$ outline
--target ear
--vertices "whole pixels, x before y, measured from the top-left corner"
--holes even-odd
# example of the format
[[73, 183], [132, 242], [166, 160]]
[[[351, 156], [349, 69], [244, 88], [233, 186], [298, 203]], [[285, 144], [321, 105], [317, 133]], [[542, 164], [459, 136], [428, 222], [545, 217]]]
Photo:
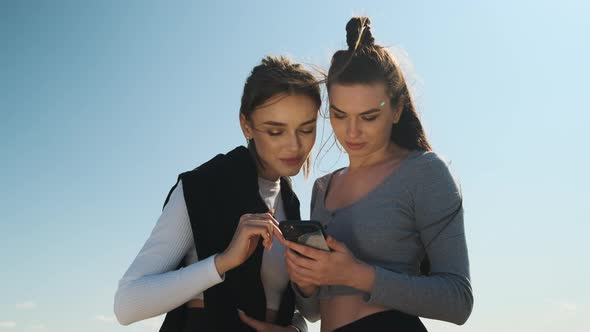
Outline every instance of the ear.
[[403, 110], [403, 103], [401, 99], [393, 111], [394, 112], [393, 117], [393, 124], [395, 124], [399, 123]]
[[252, 137], [252, 130], [244, 114], [242, 113], [240, 113], [240, 125], [244, 135], [247, 140], [251, 139]]

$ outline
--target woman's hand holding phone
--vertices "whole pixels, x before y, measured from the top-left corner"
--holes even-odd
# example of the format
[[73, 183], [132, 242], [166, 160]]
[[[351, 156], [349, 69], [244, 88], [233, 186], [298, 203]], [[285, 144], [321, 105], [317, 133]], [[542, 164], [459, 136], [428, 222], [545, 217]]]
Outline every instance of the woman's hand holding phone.
[[287, 270], [292, 280], [299, 286], [306, 296], [313, 294], [316, 290], [311, 286], [330, 285], [344, 285], [365, 290], [366, 288], [371, 289], [374, 282], [374, 269], [370, 266], [358, 260], [343, 243], [337, 241], [331, 237], [327, 237], [327, 242], [330, 252], [314, 248], [289, 241], [284, 241], [284, 245], [289, 249], [285, 253]]
[[264, 247], [269, 250], [272, 246], [273, 240], [275, 236], [282, 240], [282, 234], [278, 227], [278, 223], [270, 212], [261, 214], [245, 214], [241, 216], [238, 226], [230, 243], [226, 249], [215, 257], [215, 263], [219, 274], [222, 275], [226, 272], [242, 264], [252, 255], [258, 244], [259, 239], [262, 238]]

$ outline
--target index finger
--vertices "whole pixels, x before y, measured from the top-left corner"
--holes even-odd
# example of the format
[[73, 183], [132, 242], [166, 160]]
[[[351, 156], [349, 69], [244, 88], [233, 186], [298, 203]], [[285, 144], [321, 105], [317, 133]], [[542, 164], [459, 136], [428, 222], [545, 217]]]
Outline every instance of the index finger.
[[250, 216], [255, 216], [261, 219], [269, 220], [273, 223], [278, 226], [279, 222], [273, 217], [275, 216], [268, 212], [264, 213], [259, 213], [253, 214]]
[[274, 234], [278, 238], [281, 243], [283, 243], [285, 240], [283, 236], [282, 232], [278, 226], [278, 225], [275, 224], [273, 222], [271, 225], [274, 229], [273, 235]]

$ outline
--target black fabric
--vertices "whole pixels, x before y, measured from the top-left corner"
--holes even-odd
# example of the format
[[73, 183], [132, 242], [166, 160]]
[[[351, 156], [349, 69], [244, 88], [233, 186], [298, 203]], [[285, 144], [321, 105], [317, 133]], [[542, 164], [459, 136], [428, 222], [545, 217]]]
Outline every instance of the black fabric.
[[[224, 155], [220, 154], [194, 170], [180, 174], [178, 179], [182, 180], [184, 194], [199, 259], [205, 259], [210, 256], [223, 251], [230, 243], [241, 216], [246, 213], [263, 213], [269, 211], [259, 194], [258, 179], [255, 162], [247, 148], [239, 147]], [[204, 291], [205, 310], [190, 310], [182, 306], [168, 313], [160, 330], [162, 332], [179, 332], [183, 330], [187, 322], [199, 322], [201, 331], [253, 331], [241, 321], [237, 313], [238, 307], [251, 317], [263, 321], [266, 314], [266, 299], [260, 275], [263, 251], [262, 241], [260, 241], [252, 256], [243, 264], [225, 273], [225, 281]], [[288, 219], [300, 220], [299, 202], [292, 190], [289, 180], [281, 178], [281, 192], [285, 213]], [[285, 326], [291, 324], [294, 308], [294, 295], [290, 283], [283, 294], [276, 323]]]
[[186, 308], [187, 317], [184, 321], [184, 325], [180, 331], [185, 332], [210, 331], [217, 331], [213, 326], [206, 326], [209, 322], [205, 319], [207, 316], [206, 310], [203, 308]]
[[334, 330], [334, 332], [387, 332], [428, 332], [418, 317], [409, 315], [395, 310], [390, 310], [370, 315]]

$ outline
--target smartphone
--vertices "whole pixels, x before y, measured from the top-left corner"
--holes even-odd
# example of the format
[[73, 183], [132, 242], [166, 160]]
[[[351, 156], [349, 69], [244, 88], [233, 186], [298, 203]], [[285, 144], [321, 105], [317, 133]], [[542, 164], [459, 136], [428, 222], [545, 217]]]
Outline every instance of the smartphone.
[[279, 223], [279, 228], [282, 233], [284, 238], [290, 241], [316, 248], [321, 250], [330, 251], [326, 241], [327, 236], [326, 235], [323, 227], [319, 221], [311, 220], [287, 220]]

